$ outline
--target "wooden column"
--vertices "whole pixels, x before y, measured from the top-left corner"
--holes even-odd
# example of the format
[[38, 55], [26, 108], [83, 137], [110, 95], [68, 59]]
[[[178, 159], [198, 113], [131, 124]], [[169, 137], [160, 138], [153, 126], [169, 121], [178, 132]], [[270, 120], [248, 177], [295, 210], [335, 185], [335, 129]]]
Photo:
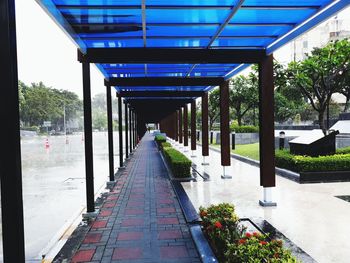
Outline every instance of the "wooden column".
[[124, 101], [124, 106], [125, 104], [124, 110], [125, 120], [124, 118], [125, 124], [124, 123], [125, 127], [125, 147], [126, 159], [130, 158], [129, 157], [129, 153], [128, 149], [129, 151], [128, 138], [128, 127], [129, 129], [128, 124], [128, 106], [126, 101]]
[[114, 181], [114, 157], [113, 138], [113, 128], [112, 109], [112, 105], [111, 90], [111, 86], [106, 86], [106, 92], [107, 110], [107, 114], [108, 134], [108, 142], [109, 162], [109, 181]]
[[196, 101], [194, 100], [191, 104], [191, 149], [192, 151], [196, 150]]
[[209, 156], [209, 149], [208, 130], [208, 93], [205, 93], [202, 97], [202, 106], [201, 104], [202, 110], [202, 156]]
[[130, 105], [129, 106], [129, 111], [128, 109], [129, 117], [129, 150], [130, 154], [131, 154], [133, 150], [132, 145], [132, 119], [131, 115], [132, 117], [131, 113], [132, 111]]
[[188, 145], [188, 106], [187, 103], [184, 107], [184, 118], [183, 116], [184, 122], [184, 146], [187, 147]]
[[118, 122], [119, 140], [119, 167], [122, 168], [123, 166], [123, 140], [122, 131], [123, 133], [122, 126], [122, 100], [120, 95], [118, 94], [117, 93], [118, 99]]
[[230, 142], [229, 113], [229, 83], [227, 80], [225, 83], [220, 86], [220, 132], [221, 154], [221, 165], [224, 166], [230, 166], [231, 162], [230, 161]]
[[20, 136], [19, 106], [18, 89], [17, 59], [15, 9], [15, 0], [1, 0], [0, 5], [0, 77], [1, 85], [0, 108], [1, 124], [0, 135], [3, 140], [1, 144], [0, 158], [1, 196], [1, 206], [3, 258], [4, 262], [25, 262], [24, 235], [23, 210], [22, 182], [21, 159]]
[[182, 112], [182, 108], [180, 108], [179, 111], [179, 143], [183, 143], [183, 123]]
[[83, 71], [83, 95], [84, 117], [84, 132], [85, 154], [85, 160], [86, 182], [86, 187], [87, 209], [87, 213], [95, 212], [94, 197], [94, 186], [93, 163], [93, 142], [92, 125], [91, 102], [90, 76], [90, 64], [85, 62], [82, 63]]
[[175, 116], [175, 141], [178, 141], [179, 139], [179, 133], [178, 135], [179, 131], [179, 122], [178, 124], [179, 120], [178, 115], [178, 111], [176, 111], [174, 112]]
[[260, 185], [264, 187], [275, 187], [275, 158], [274, 135], [274, 91], [273, 68], [273, 57], [274, 56], [270, 55], [263, 60], [259, 65], [259, 115], [260, 157]]

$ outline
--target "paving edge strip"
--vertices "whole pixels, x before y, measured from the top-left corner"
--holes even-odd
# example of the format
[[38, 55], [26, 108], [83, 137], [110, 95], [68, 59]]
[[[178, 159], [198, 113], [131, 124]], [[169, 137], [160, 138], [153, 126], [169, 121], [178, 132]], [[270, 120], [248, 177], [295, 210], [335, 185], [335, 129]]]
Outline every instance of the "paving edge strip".
[[177, 197], [181, 208], [186, 220], [189, 225], [191, 235], [196, 247], [201, 260], [204, 263], [214, 262], [218, 262], [218, 261], [213, 252], [209, 244], [202, 231], [201, 226], [198, 224], [201, 220], [197, 212], [187, 194], [179, 181], [173, 180], [171, 178], [171, 171], [168, 166], [164, 158], [164, 157], [160, 151], [158, 152], [167, 171], [168, 176]]

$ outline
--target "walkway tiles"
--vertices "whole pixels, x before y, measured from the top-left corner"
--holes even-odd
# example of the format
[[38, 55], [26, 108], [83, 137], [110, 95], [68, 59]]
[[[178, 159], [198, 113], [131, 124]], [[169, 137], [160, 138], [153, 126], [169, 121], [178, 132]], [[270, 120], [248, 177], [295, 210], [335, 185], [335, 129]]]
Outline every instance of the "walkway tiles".
[[104, 203], [97, 218], [92, 224], [90, 229], [79, 249], [72, 258], [72, 262], [133, 262], [137, 263], [174, 262], [201, 262], [179, 204], [168, 178], [167, 173], [151, 136], [146, 135], [131, 159]]

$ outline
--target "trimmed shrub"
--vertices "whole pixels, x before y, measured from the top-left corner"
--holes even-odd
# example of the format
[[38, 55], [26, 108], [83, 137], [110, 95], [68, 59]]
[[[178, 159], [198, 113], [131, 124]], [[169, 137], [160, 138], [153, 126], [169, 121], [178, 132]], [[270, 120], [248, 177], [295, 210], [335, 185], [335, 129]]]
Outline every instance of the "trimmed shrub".
[[171, 143], [167, 142], [162, 142], [161, 145], [162, 150], [163, 148], [172, 147]]
[[328, 171], [346, 171], [350, 170], [350, 154], [339, 154], [324, 156], [315, 157], [295, 155], [290, 154], [290, 152], [286, 150], [280, 150], [276, 152], [276, 166], [282, 168], [283, 168], [297, 172], [305, 172]]
[[165, 147], [164, 149], [163, 147], [163, 152], [171, 169], [174, 176], [179, 178], [190, 177], [191, 175], [191, 161], [184, 155], [175, 149], [170, 147]]
[[340, 148], [336, 150], [336, 153], [339, 154], [350, 154], [350, 146], [348, 147]]
[[156, 135], [155, 137], [155, 141], [158, 143], [166, 142], [166, 137], [162, 135]]
[[255, 126], [245, 125], [240, 126], [235, 123], [232, 123], [230, 126], [230, 128], [231, 132], [242, 133], [255, 133], [259, 132], [259, 128]]

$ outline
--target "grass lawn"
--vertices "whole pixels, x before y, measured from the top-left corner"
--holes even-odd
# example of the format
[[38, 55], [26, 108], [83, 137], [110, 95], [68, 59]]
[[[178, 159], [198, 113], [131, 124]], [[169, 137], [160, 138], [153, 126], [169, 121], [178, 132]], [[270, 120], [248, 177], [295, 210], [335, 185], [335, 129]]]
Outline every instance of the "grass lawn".
[[[254, 144], [236, 145], [235, 150], [231, 150], [232, 153], [246, 157], [256, 160], [259, 160], [259, 143], [254, 143]], [[212, 146], [220, 148], [220, 145], [216, 144], [213, 144]]]

